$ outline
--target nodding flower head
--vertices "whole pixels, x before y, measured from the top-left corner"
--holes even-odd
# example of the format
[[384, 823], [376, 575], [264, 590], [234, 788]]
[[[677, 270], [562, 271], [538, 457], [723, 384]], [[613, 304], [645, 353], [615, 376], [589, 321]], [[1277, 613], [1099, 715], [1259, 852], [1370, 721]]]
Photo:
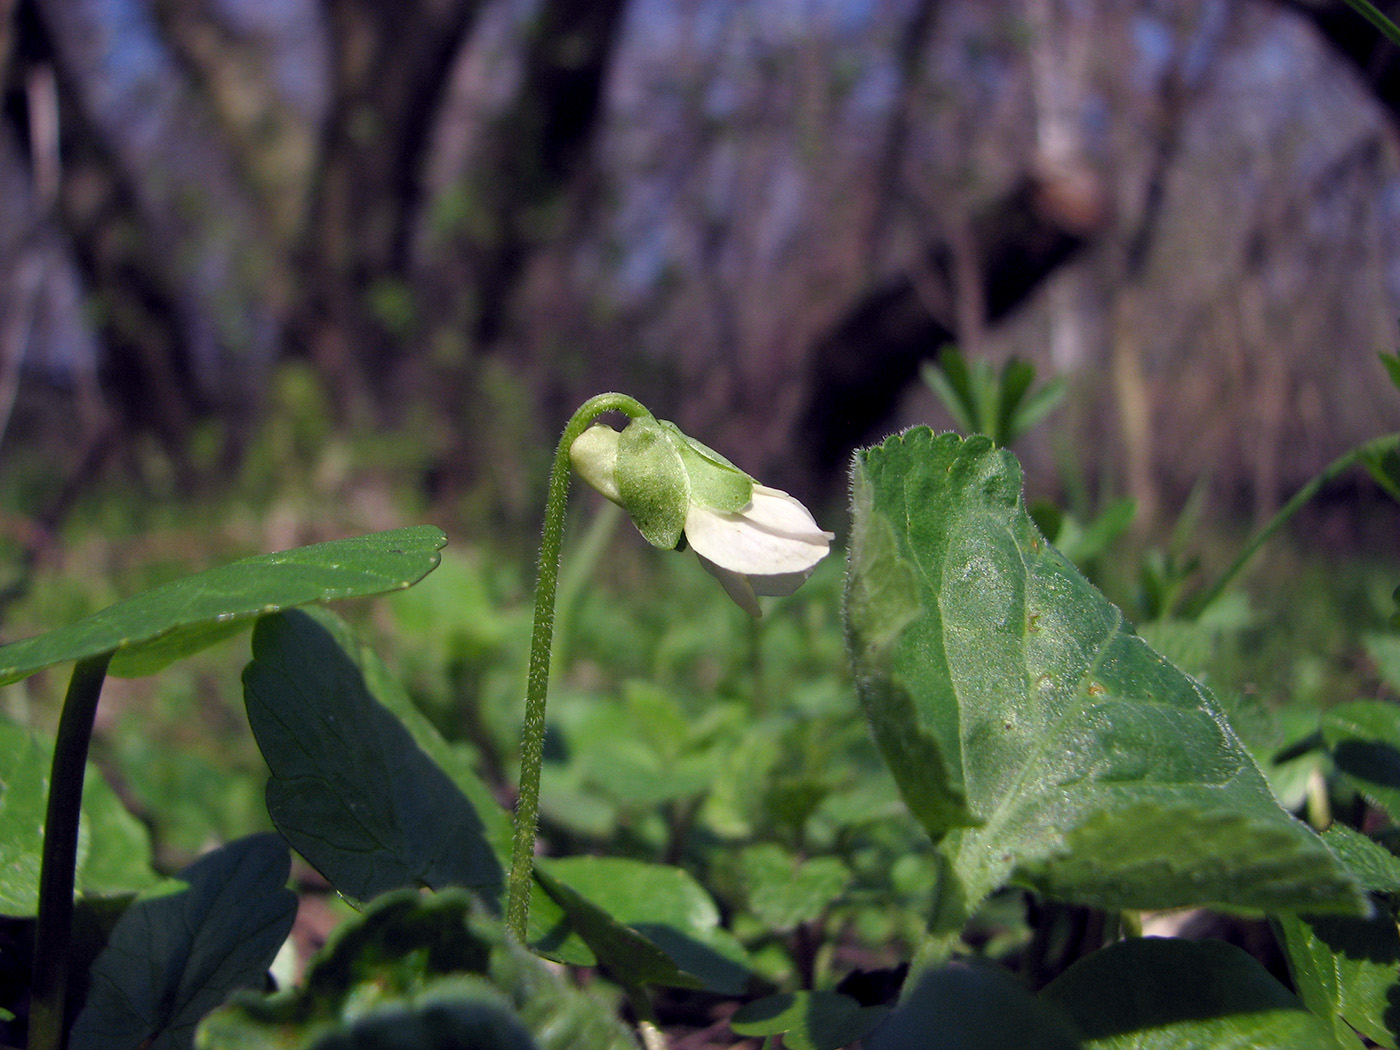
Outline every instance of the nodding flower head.
[[759, 484], [719, 454], [689, 437], [671, 422], [644, 417], [632, 420], [621, 433], [605, 425], [593, 425], [576, 439], [569, 450], [573, 467], [581, 478], [627, 512], [642, 535], [654, 546], [677, 550], [688, 543], [734, 601], [753, 616], [761, 615], [756, 595], [791, 595], [827, 554], [834, 534], [821, 530], [805, 507], [789, 494]]

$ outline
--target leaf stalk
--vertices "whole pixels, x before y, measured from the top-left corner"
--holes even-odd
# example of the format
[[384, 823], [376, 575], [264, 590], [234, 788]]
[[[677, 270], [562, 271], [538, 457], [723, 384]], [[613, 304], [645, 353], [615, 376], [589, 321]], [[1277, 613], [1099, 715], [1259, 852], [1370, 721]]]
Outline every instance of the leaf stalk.
[[79, 660], [74, 668], [61, 713], [53, 754], [42, 854], [31, 993], [28, 1050], [62, 1050], [65, 1043], [65, 1007], [68, 978], [68, 950], [71, 937], [81, 804], [86, 763], [96, 710], [112, 651]]

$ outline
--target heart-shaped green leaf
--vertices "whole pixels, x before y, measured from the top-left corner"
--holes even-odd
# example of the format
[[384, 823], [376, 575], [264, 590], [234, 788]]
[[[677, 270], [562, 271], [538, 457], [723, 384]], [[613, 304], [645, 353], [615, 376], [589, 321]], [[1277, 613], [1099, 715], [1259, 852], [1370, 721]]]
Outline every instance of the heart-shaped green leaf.
[[156, 587], [126, 599], [77, 622], [0, 648], [0, 685], [12, 683], [53, 664], [115, 652], [107, 673], [124, 677], [144, 676], [248, 626], [258, 616], [298, 605], [369, 595], [409, 587], [437, 566], [446, 535], [434, 526], [416, 526], [246, 558]]
[[[24, 728], [0, 720], [0, 914], [29, 917], [37, 913], [40, 862], [53, 743]], [[88, 893], [109, 893], [139, 890], [155, 881], [148, 832], [125, 808], [95, 767], [89, 765], [84, 782], [76, 885]]]
[[[437, 784], [442, 796], [403, 794], [399, 800], [409, 808], [396, 817], [407, 826], [422, 827], [446, 811], [459, 811], [464, 803], [481, 823], [480, 835], [495, 857], [498, 873], [509, 863], [513, 823], [474, 770], [466, 755], [446, 742], [377, 655], [357, 641], [348, 625], [331, 611], [313, 606], [290, 613], [318, 654], [326, 655], [349, 684], [350, 694], [331, 693], [319, 688], [300, 697], [309, 707], [295, 718], [334, 718], [345, 694], [356, 697], [349, 709], [372, 726], [400, 725], [387, 731], [394, 744], [381, 757], [389, 759], [394, 751], [417, 756], [410, 761], [426, 781]], [[529, 943], [551, 959], [573, 965], [594, 965], [594, 955], [572, 931], [561, 910], [538, 885], [532, 888]], [[306, 847], [323, 860], [352, 880], [362, 879], [373, 858], [359, 852], [363, 837], [352, 831]], [[397, 870], [400, 874], [425, 862], [413, 850], [425, 846], [423, 835], [381, 845], [389, 852], [377, 855], [381, 875]], [[341, 775], [342, 801], [368, 812], [384, 802], [367, 780]], [[334, 740], [314, 733], [307, 740], [320, 742], [316, 752], [298, 755], [298, 747], [292, 744], [291, 761], [323, 765], [335, 774], [339, 755]], [[475, 866], [475, 872], [459, 870], [454, 878], [489, 878], [492, 869], [478, 842], [454, 863]], [[294, 797], [283, 816], [315, 839], [318, 831], [313, 805], [301, 812]], [[284, 646], [296, 644], [284, 623], [272, 651], [296, 661]], [[423, 756], [451, 781], [451, 789], [423, 765]], [[298, 702], [290, 692], [270, 694], [279, 702]], [[279, 747], [291, 745], [291, 739], [273, 727]], [[432, 835], [427, 836], [426, 847], [434, 853], [440, 848]], [[404, 730], [417, 750], [404, 745]], [[489, 884], [475, 887], [491, 896]], [[325, 802], [327, 788], [315, 796]], [[385, 859], [397, 851], [398, 861]], [[327, 655], [336, 648], [340, 657]]]
[[397, 888], [461, 886], [496, 893], [504, 877], [478, 809], [462, 794], [445, 772], [418, 746], [402, 723], [373, 697], [359, 666], [318, 618], [300, 609], [261, 618], [253, 633], [253, 659], [244, 671], [245, 702], [251, 727], [272, 774], [267, 789], [269, 814], [288, 842], [346, 896], [362, 902]]
[[1164, 938], [1142, 938], [1115, 943], [1077, 962], [1042, 991], [1040, 999], [1063, 1010], [1080, 1030], [1083, 1050], [1214, 1050], [1224, 1047], [1266, 1047], [1270, 1050], [1319, 1050], [1333, 1045], [1326, 1024], [1311, 1013], [1259, 963], [1240, 949], [1220, 941], [1189, 941]]
[[1364, 902], [1354, 881], [1312, 831], [1278, 808], [1261, 773], [1207, 690], [1148, 648], [1111, 604], [1038, 532], [1022, 505], [1020, 468], [1013, 457], [984, 438], [963, 439], [918, 427], [857, 455], [853, 475], [853, 538], [846, 592], [848, 636], [858, 688], [875, 736], [910, 808], [948, 858], [965, 909], [1004, 883], [1018, 882], [1051, 896], [1119, 908], [1155, 908], [1212, 902], [1270, 910], [1363, 910]]
[[90, 992], [72, 1030], [70, 1045], [95, 1050], [126, 1050], [137, 1046], [166, 1050], [191, 1047], [195, 1025], [234, 989], [262, 984], [271, 961], [290, 930], [296, 913], [296, 896], [285, 888], [291, 864], [285, 844], [272, 834], [244, 838], [200, 858], [174, 878], [139, 898], [122, 916], [92, 968]]

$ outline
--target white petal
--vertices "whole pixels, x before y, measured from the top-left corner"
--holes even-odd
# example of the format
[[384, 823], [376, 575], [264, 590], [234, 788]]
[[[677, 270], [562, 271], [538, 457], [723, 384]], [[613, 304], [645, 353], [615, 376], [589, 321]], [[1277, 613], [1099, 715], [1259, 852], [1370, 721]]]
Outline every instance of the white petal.
[[697, 557], [703, 567], [717, 579], [731, 599], [745, 611], [755, 618], [761, 617], [761, 610], [758, 604], [754, 588], [748, 578], [740, 574], [732, 572], [717, 565], [697, 553]]
[[611, 501], [620, 505], [619, 488], [615, 477], [620, 434], [605, 424], [593, 424], [572, 442], [569, 451], [570, 460], [575, 471], [583, 480]]
[[811, 571], [828, 553], [833, 534], [820, 530], [802, 505], [787, 494], [755, 487], [754, 501], [743, 511], [735, 514], [723, 514], [693, 504], [686, 515], [685, 537], [698, 554], [721, 567], [748, 576], [780, 576]]
[[797, 538], [806, 538], [815, 542], [819, 537], [829, 541], [834, 539], [834, 534], [821, 530], [806, 507], [799, 501], [784, 491], [755, 484], [751, 505], [741, 512], [756, 524], [769, 531]]

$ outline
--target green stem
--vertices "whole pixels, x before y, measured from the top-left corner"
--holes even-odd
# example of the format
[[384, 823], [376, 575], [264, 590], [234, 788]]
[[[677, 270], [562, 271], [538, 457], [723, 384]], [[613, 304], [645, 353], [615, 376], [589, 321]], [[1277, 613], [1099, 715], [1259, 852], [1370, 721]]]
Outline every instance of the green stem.
[[31, 991], [28, 1050], [61, 1050], [65, 1041], [64, 1020], [68, 973], [67, 958], [73, 918], [75, 875], [83, 783], [88, 750], [98, 701], [112, 652], [108, 652], [76, 662], [61, 713], [53, 754], [42, 856]]
[[603, 393], [587, 400], [568, 422], [559, 441], [548, 485], [548, 494], [539, 555], [532, 636], [521, 747], [521, 767], [505, 925], [523, 945], [527, 938], [529, 898], [533, 872], [533, 859], [539, 812], [539, 792], [545, 729], [545, 715], [556, 596], [570, 468], [569, 451], [572, 443], [600, 415], [614, 410], [633, 418], [651, 418], [651, 414], [637, 400], [620, 393]]
[[1367, 0], [1347, 0], [1351, 7], [1367, 20], [1384, 36], [1394, 44], [1400, 45], [1400, 28]]
[[1189, 603], [1187, 613], [1193, 617], [1199, 616], [1217, 600], [1262, 546], [1299, 510], [1314, 497], [1323, 486], [1363, 460], [1400, 447], [1400, 432], [1383, 436], [1361, 444], [1341, 455], [1303, 486], [1246, 545], [1236, 559], [1212, 585]]

